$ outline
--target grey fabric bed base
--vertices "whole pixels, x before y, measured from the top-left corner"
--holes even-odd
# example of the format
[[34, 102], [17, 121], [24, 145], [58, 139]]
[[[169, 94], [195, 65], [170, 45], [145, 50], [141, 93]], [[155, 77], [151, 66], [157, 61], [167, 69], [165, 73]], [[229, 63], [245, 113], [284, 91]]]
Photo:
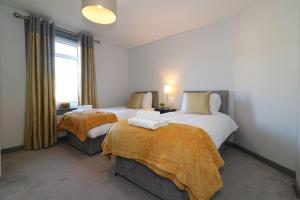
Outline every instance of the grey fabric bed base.
[[187, 192], [183, 190], [179, 190], [173, 182], [156, 174], [151, 170], [145, 166], [133, 160], [123, 158], [117, 156], [116, 158], [115, 171], [115, 175], [119, 175], [140, 187], [148, 192], [149, 192], [161, 199], [168, 200], [189, 200]]
[[106, 134], [93, 139], [89, 138], [88, 138], [83, 142], [78, 139], [74, 134], [70, 133], [68, 133], [67, 137], [67, 141], [70, 145], [83, 152], [88, 154], [90, 156], [102, 152], [102, 142], [104, 139], [106, 135]]
[[[118, 176], [118, 175], [126, 179], [141, 188], [159, 198], [165, 200], [189, 200], [188, 193], [184, 190], [178, 189], [176, 185], [170, 180], [160, 176], [155, 173], [147, 167], [140, 163], [134, 160], [116, 156], [115, 167], [115, 175]], [[229, 136], [225, 142], [224, 142], [219, 149], [219, 151], [222, 155], [222, 153], [226, 147], [226, 143], [230, 136]]]

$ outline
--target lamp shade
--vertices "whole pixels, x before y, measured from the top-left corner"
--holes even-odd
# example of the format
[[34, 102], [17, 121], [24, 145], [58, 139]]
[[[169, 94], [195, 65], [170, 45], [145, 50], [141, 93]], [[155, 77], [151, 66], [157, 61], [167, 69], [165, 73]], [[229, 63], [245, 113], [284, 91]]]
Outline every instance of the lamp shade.
[[100, 24], [110, 24], [115, 22], [117, 17], [116, 16], [116, 0], [82, 0], [82, 13], [84, 17], [93, 22]]
[[170, 94], [172, 89], [173, 88], [169, 85], [165, 85], [164, 88], [164, 93], [166, 94]]

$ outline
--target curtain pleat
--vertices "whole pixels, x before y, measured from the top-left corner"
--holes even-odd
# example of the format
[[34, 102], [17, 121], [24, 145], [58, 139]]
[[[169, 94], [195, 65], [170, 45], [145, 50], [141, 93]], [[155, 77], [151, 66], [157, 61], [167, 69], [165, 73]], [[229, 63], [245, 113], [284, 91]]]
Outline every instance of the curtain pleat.
[[57, 143], [57, 128], [56, 117], [55, 94], [55, 64], [54, 60], [55, 42], [55, 25], [45, 20], [41, 21], [38, 17], [30, 16], [29, 20], [25, 22], [26, 40], [26, 117], [24, 145], [26, 150], [36, 150], [50, 147]]
[[80, 34], [79, 38], [81, 53], [81, 79], [80, 104], [83, 105], [93, 105], [93, 107], [97, 107], [96, 96], [96, 81], [94, 51], [94, 41], [92, 36], [84, 34]]

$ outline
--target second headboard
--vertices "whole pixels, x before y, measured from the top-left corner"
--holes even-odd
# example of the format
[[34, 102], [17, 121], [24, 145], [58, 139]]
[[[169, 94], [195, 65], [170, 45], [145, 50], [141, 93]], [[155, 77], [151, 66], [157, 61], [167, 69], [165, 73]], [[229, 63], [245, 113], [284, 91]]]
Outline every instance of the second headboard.
[[[221, 105], [220, 112], [227, 114], [228, 114], [229, 110], [228, 111], [229, 103], [229, 92], [226, 90], [210, 90], [210, 92], [219, 94], [221, 98], [222, 103]], [[198, 93], [207, 92], [209, 91], [183, 91], [186, 93]]]

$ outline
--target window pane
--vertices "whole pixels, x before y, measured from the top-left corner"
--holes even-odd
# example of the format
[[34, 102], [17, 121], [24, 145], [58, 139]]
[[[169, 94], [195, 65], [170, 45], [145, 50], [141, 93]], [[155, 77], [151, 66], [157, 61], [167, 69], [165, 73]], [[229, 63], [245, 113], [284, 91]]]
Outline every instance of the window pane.
[[65, 44], [60, 42], [56, 42], [55, 45], [55, 53], [61, 54], [73, 57], [76, 57], [77, 59], [77, 47], [75, 46]]
[[72, 106], [77, 106], [78, 104], [78, 62], [75, 60], [58, 57], [56, 57], [55, 59], [55, 63], [56, 85], [56, 102], [70, 102]]

